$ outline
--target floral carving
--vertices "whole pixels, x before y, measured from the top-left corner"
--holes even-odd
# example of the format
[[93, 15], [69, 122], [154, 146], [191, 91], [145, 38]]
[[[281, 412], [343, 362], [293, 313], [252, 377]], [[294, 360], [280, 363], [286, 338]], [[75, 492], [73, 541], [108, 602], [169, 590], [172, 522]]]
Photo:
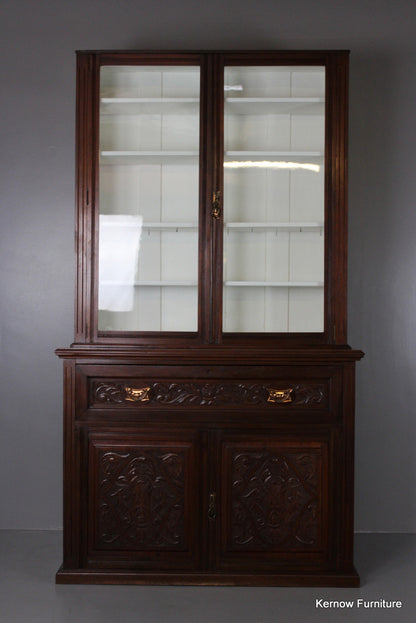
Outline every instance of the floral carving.
[[[141, 400], [147, 404], [156, 403], [166, 405], [193, 405], [200, 406], [244, 404], [249, 405], [270, 405], [269, 399], [270, 393], [270, 384], [240, 383], [186, 383], [168, 382], [164, 383], [143, 381], [141, 384], [136, 382], [137, 389], [131, 387], [132, 382], [130, 379], [128, 383], [94, 381], [92, 387], [92, 404], [98, 404], [106, 403], [121, 404], [131, 402], [131, 391], [140, 392], [146, 384], [146, 400]], [[328, 400], [326, 383], [290, 383], [292, 398], [290, 404], [295, 405], [325, 405]], [[272, 386], [276, 389], [288, 386], [279, 383]]]
[[184, 493], [185, 487], [184, 466], [185, 456], [184, 452], [168, 452], [164, 449], [135, 449], [124, 452], [106, 451], [99, 452], [98, 467], [97, 534], [98, 543], [103, 547], [124, 548], [181, 548], [185, 542], [184, 513]]
[[162, 384], [156, 382], [152, 388], [153, 399], [157, 402], [163, 404], [184, 404], [206, 406], [221, 404], [260, 404], [264, 402], [266, 397], [265, 389], [263, 386], [252, 384], [247, 385], [239, 383], [240, 384], [188, 383], [180, 384], [176, 383]]
[[123, 403], [126, 399], [126, 393], [123, 385], [120, 384], [104, 383], [99, 382], [94, 388], [94, 393], [95, 401], [100, 403], [104, 402], [113, 403]]
[[327, 394], [326, 385], [322, 383], [320, 384], [292, 384], [293, 394], [294, 398], [291, 404], [314, 405], [321, 405], [325, 403], [327, 399]]
[[232, 486], [231, 501], [231, 547], [238, 550], [285, 549], [316, 549], [319, 545], [320, 492], [319, 487], [321, 467], [321, 455], [316, 452], [285, 451], [283, 448], [281, 452], [259, 452], [253, 451], [233, 452], [231, 459]]

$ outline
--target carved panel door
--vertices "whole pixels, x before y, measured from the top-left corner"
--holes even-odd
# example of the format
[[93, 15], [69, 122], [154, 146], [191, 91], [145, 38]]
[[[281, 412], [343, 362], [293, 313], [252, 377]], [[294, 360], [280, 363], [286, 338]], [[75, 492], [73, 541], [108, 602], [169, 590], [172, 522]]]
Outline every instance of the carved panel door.
[[192, 569], [199, 566], [199, 533], [198, 515], [194, 510], [199, 508], [200, 453], [198, 449], [199, 439], [196, 433], [167, 433], [163, 434], [110, 431], [106, 433], [91, 432], [88, 436], [88, 483], [89, 491], [87, 564], [97, 566], [101, 564], [115, 568], [120, 565], [134, 569], [166, 569], [174, 567], [178, 569]]
[[221, 469], [220, 488], [220, 520], [218, 540], [217, 563], [220, 569], [256, 569], [271, 570], [284, 565], [321, 566], [327, 556], [328, 482], [328, 445], [326, 440], [313, 439], [305, 441], [299, 441], [271, 433], [270, 435], [225, 435], [220, 442]]

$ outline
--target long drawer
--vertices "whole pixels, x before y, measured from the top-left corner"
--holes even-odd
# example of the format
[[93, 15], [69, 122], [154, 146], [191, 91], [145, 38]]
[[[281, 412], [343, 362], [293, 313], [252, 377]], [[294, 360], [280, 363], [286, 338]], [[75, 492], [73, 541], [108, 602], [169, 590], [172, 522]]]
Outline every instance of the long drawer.
[[183, 366], [78, 365], [76, 378], [77, 414], [82, 417], [99, 412], [106, 413], [114, 411], [132, 412], [167, 411], [188, 411], [211, 412], [219, 409], [223, 412], [250, 410], [269, 412], [290, 413], [336, 412], [340, 404], [342, 383], [342, 367], [332, 366], [216, 366], [187, 368]]

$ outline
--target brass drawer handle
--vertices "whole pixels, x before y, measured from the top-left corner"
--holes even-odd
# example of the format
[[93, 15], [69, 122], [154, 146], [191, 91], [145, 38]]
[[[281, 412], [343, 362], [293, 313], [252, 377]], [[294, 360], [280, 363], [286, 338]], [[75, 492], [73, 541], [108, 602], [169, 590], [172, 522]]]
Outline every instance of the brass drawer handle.
[[279, 403], [290, 403], [294, 400], [293, 392], [293, 388], [284, 389], [280, 389], [266, 388], [269, 393], [268, 402]]
[[150, 387], [136, 388], [125, 386], [125, 395], [126, 393], [125, 399], [126, 401], [139, 402], [147, 402], [150, 400], [149, 395]]

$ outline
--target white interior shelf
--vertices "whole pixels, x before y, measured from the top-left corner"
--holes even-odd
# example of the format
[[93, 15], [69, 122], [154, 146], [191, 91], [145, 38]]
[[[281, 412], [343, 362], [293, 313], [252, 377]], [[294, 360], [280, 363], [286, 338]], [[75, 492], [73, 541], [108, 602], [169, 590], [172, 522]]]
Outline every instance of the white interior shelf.
[[319, 97], [225, 97], [225, 113], [262, 115], [267, 114], [295, 114], [324, 115], [325, 98]]
[[[312, 282], [281, 281], [277, 282], [261, 281], [225, 281], [224, 285], [228, 287], [297, 287], [301, 288], [306, 287], [323, 287], [324, 283], [320, 281]], [[147, 287], [195, 287], [199, 284], [195, 281], [142, 281], [126, 282], [102, 281], [101, 286], [124, 286]]]
[[194, 287], [198, 286], [197, 281], [135, 281], [133, 285], [143, 287]]
[[198, 227], [197, 223], [193, 223], [171, 222], [167, 223], [161, 222], [143, 222], [143, 230], [169, 231], [174, 231], [178, 232], [182, 230], [197, 230]]
[[197, 114], [199, 107], [200, 100], [196, 97], [186, 97], [182, 98], [176, 97], [167, 98], [159, 97], [150, 97], [146, 98], [134, 97], [102, 97], [100, 101], [101, 103], [101, 115], [124, 114]]
[[[324, 222], [227, 222], [223, 224], [226, 231], [255, 232], [266, 232], [275, 230], [282, 231], [300, 231], [304, 230], [313, 231], [319, 231], [324, 229]], [[193, 230], [197, 230], [198, 226], [196, 222], [143, 222], [141, 226], [141, 230], [170, 231]], [[101, 222], [100, 227], [112, 227], [117, 226], [138, 228], [136, 222], [120, 221], [115, 220], [111, 222]]]
[[[259, 115], [270, 114], [324, 114], [325, 99], [320, 97], [225, 97], [225, 109], [227, 113], [240, 114], [255, 114]], [[196, 114], [201, 101], [196, 97], [116, 97], [102, 97], [100, 101], [101, 105], [101, 114]]]
[[[169, 231], [194, 230], [198, 229], [197, 223], [185, 222], [143, 222], [141, 226], [141, 230]], [[116, 226], [129, 227], [137, 228], [137, 223], [122, 220], [118, 221], [114, 221], [110, 222], [101, 222], [99, 227], [112, 227]]]
[[135, 150], [116, 150], [109, 151], [100, 151], [101, 164], [145, 164], [186, 164], [196, 162], [199, 156], [199, 151], [189, 150], [168, 151], [164, 150], [141, 151]]
[[301, 158], [305, 157], [310, 158], [321, 158], [325, 155], [323, 151], [291, 151], [287, 150], [277, 151], [271, 150], [263, 151], [257, 150], [253, 151], [243, 150], [245, 151], [235, 150], [229, 150], [225, 151], [225, 158], [242, 158], [246, 159], [249, 157], [258, 158], [269, 157], [292, 158]]
[[[162, 150], [147, 151], [137, 150], [108, 150], [104, 151], [100, 151], [101, 165], [122, 164], [188, 164], [197, 162], [199, 157], [199, 151], [195, 150], [172, 151]], [[258, 161], [267, 158], [279, 158], [283, 160], [288, 160], [296, 158], [303, 159], [311, 158], [314, 159], [321, 159], [325, 156], [323, 151], [274, 151], [270, 150], [264, 151], [243, 151], [229, 150], [225, 152], [225, 161], [233, 159]]]
[[225, 286], [234, 287], [297, 287], [301, 288], [308, 287], [323, 287], [324, 283], [321, 281], [312, 282], [300, 281], [278, 281], [274, 282], [262, 281], [225, 281], [224, 284]]
[[[196, 163], [199, 158], [199, 151], [194, 150], [172, 151], [163, 151], [113, 150], [109, 151], [100, 151], [101, 165], [139, 164], [173, 164], [175, 165]], [[239, 151], [229, 150], [225, 152], [225, 162], [235, 159], [240, 161], [245, 160], [259, 161], [265, 158], [279, 158], [285, 161], [289, 161], [294, 158], [303, 159], [323, 159], [324, 155], [324, 151]]]
[[103, 157], [118, 156], [136, 156], [145, 157], [149, 156], [166, 157], [173, 156], [177, 157], [184, 156], [197, 156], [199, 152], [195, 151], [188, 150], [174, 151], [159, 150], [149, 151], [126, 150], [122, 151], [118, 150], [116, 151], [102, 151], [100, 152]]
[[122, 281], [102, 281], [99, 283], [103, 286], [116, 286], [153, 287], [195, 287], [198, 285], [197, 281], [162, 281], [158, 280], [150, 281], [141, 281], [128, 282]]
[[229, 222], [224, 224], [225, 229], [229, 231], [254, 232], [264, 232], [276, 230], [279, 231], [300, 231], [304, 230], [313, 231], [319, 231], [324, 229], [324, 222], [246, 222]]

